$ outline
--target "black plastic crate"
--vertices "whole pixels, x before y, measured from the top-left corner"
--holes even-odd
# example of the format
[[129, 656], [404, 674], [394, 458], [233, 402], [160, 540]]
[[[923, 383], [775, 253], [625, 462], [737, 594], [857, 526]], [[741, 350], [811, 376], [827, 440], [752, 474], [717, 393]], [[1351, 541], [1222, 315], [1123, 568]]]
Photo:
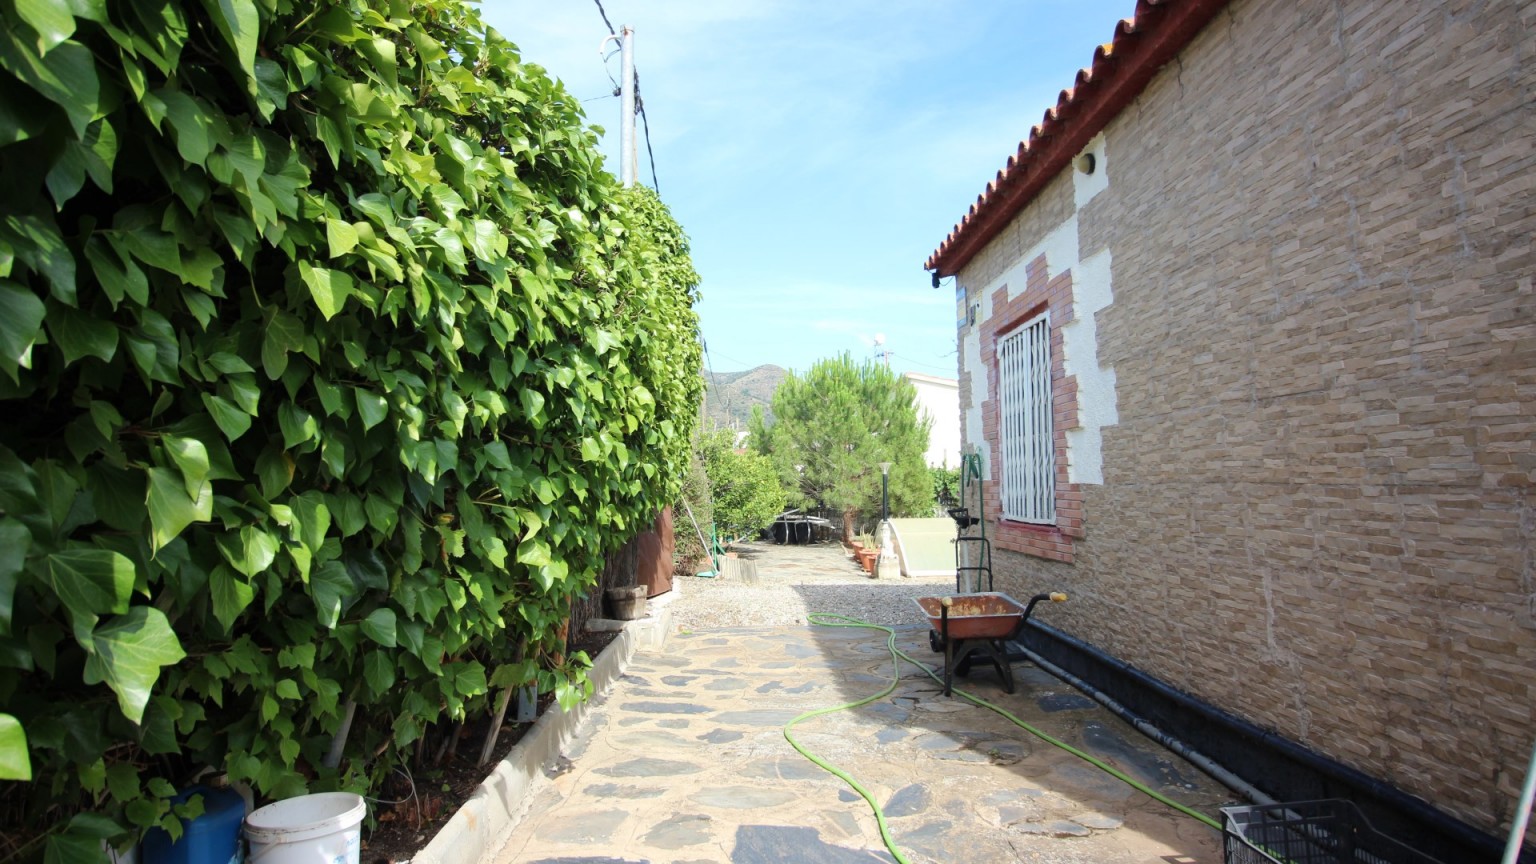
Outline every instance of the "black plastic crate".
[[1443, 864], [1437, 860], [1376, 831], [1352, 802], [1338, 799], [1321, 800], [1223, 808], [1224, 864]]

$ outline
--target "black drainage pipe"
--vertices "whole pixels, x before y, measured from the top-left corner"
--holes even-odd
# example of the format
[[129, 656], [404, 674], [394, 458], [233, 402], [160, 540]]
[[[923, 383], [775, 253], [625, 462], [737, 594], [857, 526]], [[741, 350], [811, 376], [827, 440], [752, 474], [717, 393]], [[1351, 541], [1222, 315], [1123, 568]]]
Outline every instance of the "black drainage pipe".
[[[1376, 829], [1450, 864], [1481, 862], [1497, 864], [1504, 845], [1491, 836], [1386, 783], [1195, 698], [1073, 636], [1037, 621], [1030, 621], [1014, 640], [1122, 704], [1131, 714], [1177, 738], [1200, 742], [1200, 752], [1281, 801], [1337, 797], [1355, 801]], [[1526, 847], [1519, 859], [1520, 864], [1536, 864], [1536, 851]]]

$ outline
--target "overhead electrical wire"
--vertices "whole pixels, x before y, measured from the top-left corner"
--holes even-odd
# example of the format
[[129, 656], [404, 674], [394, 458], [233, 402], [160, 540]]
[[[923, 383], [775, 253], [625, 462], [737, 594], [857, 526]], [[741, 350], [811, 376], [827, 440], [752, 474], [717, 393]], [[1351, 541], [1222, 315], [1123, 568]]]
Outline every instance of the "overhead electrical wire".
[[706, 367], [717, 394], [722, 394], [725, 402], [725, 410], [727, 417], [731, 416], [730, 411], [730, 399], [729, 392], [722, 390], [717, 377], [712, 368], [712, 362], [707, 343], [701, 332], [700, 340], [705, 356]]
[[659, 197], [659, 183], [657, 179], [654, 157], [649, 133], [648, 120], [643, 102], [639, 95], [639, 76], [636, 72], [636, 92], [638, 111], [641, 118], [653, 180], [653, 189]]
[[601, 0], [594, 0], [601, 16], [611, 36], [612, 35], [617, 35], [616, 31], [610, 21], [602, 4]]
[[955, 367], [947, 367], [918, 361], [907, 355], [891, 352], [892, 356], [902, 359], [908, 363], [936, 370], [952, 372], [956, 371]]

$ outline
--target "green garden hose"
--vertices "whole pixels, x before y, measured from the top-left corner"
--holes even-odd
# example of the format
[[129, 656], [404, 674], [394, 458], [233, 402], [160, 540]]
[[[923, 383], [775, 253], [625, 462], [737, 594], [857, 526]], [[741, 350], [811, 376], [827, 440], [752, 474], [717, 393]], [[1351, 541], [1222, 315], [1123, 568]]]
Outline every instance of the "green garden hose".
[[[894, 629], [845, 616], [827, 613], [813, 613], [808, 616], [809, 623], [821, 626], [861, 628], [884, 631], [887, 635], [887, 646], [892, 656], [893, 676], [889, 685], [880, 692], [854, 702], [807, 712], [792, 719], [785, 726], [783, 732], [790, 745], [812, 762], [840, 778], [869, 803], [875, 815], [884, 844], [899, 864], [910, 864], [897, 847], [889, 831], [883, 812], [870, 793], [852, 777], [809, 751], [794, 739], [790, 729], [803, 720], [865, 705], [885, 697], [893, 692], [900, 677], [899, 660], [906, 660], [942, 686], [943, 680], [934, 670], [896, 647]], [[1222, 830], [1220, 822], [1207, 815], [1169, 798], [1103, 761], [1036, 728], [1005, 709], [961, 689], [954, 688], [953, 693], [977, 705], [991, 710], [1038, 738], [1097, 767], [1157, 801], [1218, 831]]]
[[792, 728], [804, 720], [865, 705], [884, 698], [893, 692], [900, 677], [898, 657], [901, 653], [895, 644], [895, 633], [893, 629], [863, 622], [851, 623], [857, 620], [823, 613], [813, 613], [807, 617], [811, 623], [826, 626], [857, 626], [884, 630], [887, 634], [887, 646], [891, 653], [893, 671], [890, 683], [882, 691], [856, 701], [803, 713], [786, 723], [783, 729], [784, 736], [791, 746], [813, 763], [843, 780], [869, 804], [876, 818], [883, 843], [899, 864], [911, 864], [899, 850], [890, 832], [883, 811], [870, 792], [850, 775], [808, 750], [793, 737]]

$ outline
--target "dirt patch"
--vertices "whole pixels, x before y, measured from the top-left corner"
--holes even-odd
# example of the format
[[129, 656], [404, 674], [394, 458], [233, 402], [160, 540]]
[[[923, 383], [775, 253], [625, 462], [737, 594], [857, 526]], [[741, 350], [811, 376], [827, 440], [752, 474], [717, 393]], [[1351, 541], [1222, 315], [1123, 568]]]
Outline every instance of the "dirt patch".
[[[452, 756], [445, 754], [441, 767], [415, 771], [413, 778], [397, 771], [376, 796], [381, 800], [370, 802], [370, 820], [364, 825], [360, 860], [366, 864], [394, 864], [411, 860], [424, 848], [531, 727], [532, 723], [504, 722], [492, 759], [483, 766], [476, 764], [490, 721], [488, 717], [474, 723], [466, 724], [458, 731], [459, 741]], [[616, 632], [586, 632], [570, 644], [571, 652], [584, 651], [593, 658], [620, 634]], [[541, 694], [537, 704], [537, 716], [541, 716], [553, 702], [552, 694]]]

